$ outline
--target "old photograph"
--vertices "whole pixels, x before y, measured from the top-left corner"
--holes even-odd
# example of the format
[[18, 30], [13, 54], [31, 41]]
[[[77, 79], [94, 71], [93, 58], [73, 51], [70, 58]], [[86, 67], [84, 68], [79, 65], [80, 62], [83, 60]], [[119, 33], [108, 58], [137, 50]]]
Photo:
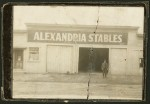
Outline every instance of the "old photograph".
[[13, 76], [12, 97], [16, 99], [28, 99], [26, 98], [35, 99], [84, 99], [89, 100], [104, 99], [111, 100], [109, 99], [130, 100], [142, 100], [143, 93], [144, 55], [144, 7], [104, 6], [66, 6], [56, 5], [34, 6], [13, 6]]

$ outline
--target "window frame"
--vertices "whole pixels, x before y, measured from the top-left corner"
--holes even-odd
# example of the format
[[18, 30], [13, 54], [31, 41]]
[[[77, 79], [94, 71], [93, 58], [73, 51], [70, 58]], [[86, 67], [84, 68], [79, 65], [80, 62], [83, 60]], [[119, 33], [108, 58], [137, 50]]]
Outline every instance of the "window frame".
[[144, 67], [144, 59], [143, 58], [139, 58], [139, 67], [142, 68]]
[[[36, 62], [36, 61], [40, 61], [40, 48], [39, 47], [29, 47], [29, 50], [28, 50], [28, 61], [35, 61]], [[31, 56], [30, 56], [32, 52], [35, 52], [36, 54], [37, 54], [37, 59], [33, 58], [32, 59], [30, 58]], [[36, 51], [36, 50], [34, 50], [35, 48], [39, 49]], [[34, 48], [33, 50], [30, 49]], [[36, 53], [37, 52], [37, 53]], [[35, 57], [35, 56], [34, 57]]]

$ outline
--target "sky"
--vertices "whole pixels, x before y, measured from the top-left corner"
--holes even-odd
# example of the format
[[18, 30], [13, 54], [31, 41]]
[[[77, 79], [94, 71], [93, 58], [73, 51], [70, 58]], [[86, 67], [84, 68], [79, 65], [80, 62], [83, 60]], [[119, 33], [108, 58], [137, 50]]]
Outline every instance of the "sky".
[[63, 24], [82, 25], [97, 25], [97, 20], [99, 20], [98, 25], [111, 26], [134, 26], [139, 27], [138, 32], [139, 34], [143, 34], [144, 18], [144, 8], [142, 7], [118, 7], [94, 6], [14, 6], [13, 13], [13, 18], [14, 30], [26, 30], [26, 23], [36, 23], [55, 24]]

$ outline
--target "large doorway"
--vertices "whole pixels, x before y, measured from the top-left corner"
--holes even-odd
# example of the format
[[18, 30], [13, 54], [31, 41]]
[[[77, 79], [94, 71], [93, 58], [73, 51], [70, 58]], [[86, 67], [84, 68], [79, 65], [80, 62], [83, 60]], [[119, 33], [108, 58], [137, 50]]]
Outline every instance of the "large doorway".
[[72, 72], [72, 47], [68, 46], [48, 46], [47, 49], [47, 72], [56, 73], [66, 73], [70, 72], [68, 73]]
[[109, 49], [107, 48], [79, 48], [79, 64], [77, 65], [79, 65], [78, 69], [79, 67], [79, 72], [102, 72], [101, 67], [102, 64], [105, 59], [109, 64], [108, 59], [109, 61]]
[[14, 49], [13, 54], [13, 65], [14, 69], [23, 69], [23, 50], [21, 49]]
[[[111, 74], [118, 75], [116, 74], [121, 75], [125, 75], [126, 73], [126, 63], [127, 59], [126, 61], [127, 57], [126, 54], [127, 56], [127, 49], [119, 49], [115, 48], [117, 49], [111, 49]], [[131, 63], [133, 64], [131, 65], [136, 66], [135, 63], [132, 63], [134, 60], [134, 59], [133, 57]], [[132, 55], [134, 58], [135, 54], [137, 58], [137, 56], [136, 53], [135, 53]], [[136, 68], [137, 70], [137, 67]]]

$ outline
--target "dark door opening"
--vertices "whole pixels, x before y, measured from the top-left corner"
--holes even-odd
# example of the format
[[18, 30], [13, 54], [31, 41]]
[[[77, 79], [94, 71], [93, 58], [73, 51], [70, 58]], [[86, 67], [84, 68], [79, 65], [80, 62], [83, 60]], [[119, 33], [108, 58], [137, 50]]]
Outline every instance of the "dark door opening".
[[23, 69], [23, 50], [21, 49], [15, 49], [13, 52], [13, 67], [16, 69]]
[[108, 60], [109, 58], [109, 49], [107, 48], [79, 48], [79, 62], [78, 66], [79, 64], [78, 70], [79, 68], [79, 72], [90, 72], [88, 71], [93, 72], [102, 72], [101, 67], [102, 64], [105, 59], [109, 64]]

